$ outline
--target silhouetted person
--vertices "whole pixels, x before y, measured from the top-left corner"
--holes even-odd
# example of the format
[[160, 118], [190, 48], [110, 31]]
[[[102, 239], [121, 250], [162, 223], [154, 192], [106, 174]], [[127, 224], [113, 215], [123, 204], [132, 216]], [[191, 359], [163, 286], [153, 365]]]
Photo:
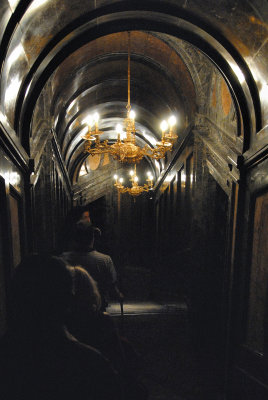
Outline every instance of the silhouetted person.
[[127, 340], [120, 337], [114, 321], [110, 315], [101, 311], [101, 297], [96, 283], [86, 270], [80, 267], [70, 267], [74, 281], [74, 295], [72, 305], [66, 321], [68, 329], [79, 341], [90, 345], [97, 349], [106, 357], [110, 360], [114, 368], [118, 371], [125, 390], [125, 398], [129, 400], [142, 400], [147, 399], [147, 391], [143, 385], [139, 382], [139, 375], [141, 372], [141, 365], [140, 358], [132, 346]]
[[121, 385], [118, 377], [107, 360], [96, 350], [89, 346], [78, 342], [67, 330], [64, 325], [67, 309], [71, 304], [73, 292], [72, 287], [73, 282], [70, 271], [61, 259], [43, 255], [33, 255], [25, 258], [17, 268], [14, 276], [12, 290], [12, 313], [8, 333], [0, 340], [0, 385], [2, 398], [6, 400], [85, 400], [110, 400], [121, 399]]
[[[59, 253], [66, 251], [73, 247], [73, 232], [77, 223], [80, 222], [87, 222], [92, 224], [91, 216], [88, 207], [84, 206], [80, 206], [73, 208], [67, 216], [65, 221], [63, 225], [60, 230], [59, 240], [60, 244], [60, 249]], [[100, 228], [94, 226], [94, 232], [95, 240], [94, 245], [97, 245], [97, 248], [99, 248], [98, 244], [99, 244], [101, 237], [102, 233]]]
[[71, 224], [73, 224], [81, 220], [81, 221], [92, 222], [91, 219], [89, 208], [86, 206], [76, 206], [78, 207], [74, 207], [70, 212], [68, 216], [68, 220], [69, 220]]
[[[92, 219], [91, 221], [90, 213], [88, 209], [81, 209], [80, 214], [76, 214], [79, 215], [79, 219], [75, 222], [86, 222], [93, 224]], [[96, 246], [100, 245], [101, 236], [102, 234], [101, 229], [93, 225], [94, 229], [94, 246]]]
[[62, 258], [71, 266], [79, 265], [86, 269], [97, 283], [102, 299], [102, 305], [101, 309], [105, 310], [108, 305], [108, 296], [116, 297], [119, 302], [123, 301], [123, 296], [118, 287], [117, 278], [117, 274], [112, 260], [110, 256], [99, 252], [94, 249], [94, 240], [95, 230], [93, 225], [88, 222], [79, 221], [76, 225], [73, 234], [73, 250], [62, 254]]

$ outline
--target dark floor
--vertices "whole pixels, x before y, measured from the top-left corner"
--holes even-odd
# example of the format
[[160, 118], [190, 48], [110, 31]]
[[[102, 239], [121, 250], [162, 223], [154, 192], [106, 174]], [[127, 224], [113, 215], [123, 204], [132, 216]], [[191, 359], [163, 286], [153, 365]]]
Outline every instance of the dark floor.
[[186, 304], [178, 301], [166, 302], [145, 301], [139, 302], [132, 301], [124, 304], [124, 316], [122, 317], [119, 304], [111, 304], [107, 311], [114, 317], [122, 334], [130, 340], [142, 357], [144, 364], [142, 376], [150, 394], [149, 400], [220, 400], [224, 398], [220, 393], [220, 383], [221, 379], [216, 361], [205, 352], [197, 351], [193, 343], [193, 336], [190, 327]]

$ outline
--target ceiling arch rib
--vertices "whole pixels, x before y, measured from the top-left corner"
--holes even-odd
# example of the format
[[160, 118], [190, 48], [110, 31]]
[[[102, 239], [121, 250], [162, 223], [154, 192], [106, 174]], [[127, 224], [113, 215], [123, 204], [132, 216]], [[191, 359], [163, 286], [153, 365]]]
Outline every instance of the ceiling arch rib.
[[[166, 16], [162, 24], [153, 19], [156, 16], [154, 12], [146, 13], [143, 16], [141, 11], [140, 17], [138, 21], [134, 19], [138, 29], [143, 29], [143, 27], [160, 31], [163, 30], [176, 36], [186, 37], [187, 32], [187, 39], [198, 45], [201, 49], [205, 49], [215, 60], [222, 70], [226, 70], [231, 78], [235, 92], [239, 92], [243, 99], [239, 98], [243, 105], [242, 114], [246, 122], [250, 122], [247, 126], [249, 130], [252, 125], [250, 120], [248, 121], [250, 113], [254, 124], [254, 108], [249, 95], [249, 90], [246, 81], [239, 80], [239, 73], [236, 74], [232, 65], [236, 65], [239, 72], [241, 70], [229, 53], [215, 40], [207, 34], [200, 32], [198, 27], [192, 25], [185, 21], [180, 21], [178, 25], [178, 19], [173, 16]], [[52, 61], [51, 57], [43, 60], [42, 64], [36, 73], [36, 85], [34, 85], [32, 80], [22, 108], [23, 125], [26, 129], [32, 112], [33, 103], [36, 101], [36, 96], [35, 89], [40, 90], [42, 86], [42, 81], [46, 80], [48, 76]], [[67, 56], [72, 51], [74, 46], [79, 47], [85, 40], [85, 32], [78, 30], [75, 44], [73, 39], [75, 35], [74, 34], [68, 43], [68, 36], [65, 41], [54, 48], [51, 56], [56, 55], [53, 59], [53, 66], [59, 65], [61, 58]], [[101, 25], [103, 36], [107, 30], [118, 30], [118, 25], [115, 27], [115, 22], [119, 15], [115, 15], [98, 19], [98, 28]], [[97, 38], [100, 34], [100, 29], [96, 30], [94, 26], [88, 33], [93, 38]], [[123, 28], [131, 28], [133, 20], [126, 18], [123, 25], [126, 24]], [[131, 19], [131, 14], [127, 16]], [[230, 67], [232, 70], [230, 73]]]
[[[78, 118], [81, 113], [82, 119], [87, 115], [95, 111], [99, 112], [101, 119], [105, 118], [107, 114], [117, 116], [126, 117], [126, 98], [124, 90], [126, 85], [126, 81], [117, 80], [109, 81], [99, 83], [81, 93], [73, 102], [72, 110], [66, 114], [65, 119], [63, 115], [58, 120], [56, 129], [60, 142], [63, 143], [65, 130], [69, 123], [74, 117]], [[154, 128], [155, 132], [159, 132], [159, 121], [172, 111], [180, 115], [182, 122], [185, 118], [185, 114], [183, 104], [173, 91], [173, 98], [166, 99], [159, 92], [150, 89], [149, 83], [139, 81], [133, 82], [132, 99], [131, 103], [133, 109], [144, 109], [148, 110], [147, 114], [155, 115], [155, 119]], [[143, 119], [143, 113], [139, 113], [139, 119]], [[149, 122], [149, 126], [153, 126], [153, 121]], [[106, 104], [110, 104], [109, 110]], [[155, 135], [159, 137], [160, 133]]]
[[[122, 80], [109, 80], [96, 83], [93, 87], [87, 88], [75, 98], [72, 97], [72, 106], [68, 111], [68, 103], [61, 111], [61, 115], [55, 117], [57, 121], [56, 129], [60, 142], [62, 142], [65, 128], [74, 115], [81, 113], [85, 113], [88, 108], [88, 113], [98, 109], [101, 117], [105, 117], [102, 104], [112, 103], [114, 108], [108, 111], [112, 115], [119, 114], [126, 117], [126, 101], [125, 88], [127, 83], [124, 77]], [[152, 115], [156, 115], [159, 121], [172, 111], [180, 114], [181, 121], [185, 120], [185, 108], [183, 102], [170, 85], [170, 91], [165, 96], [165, 90], [163, 90], [163, 96], [156, 88], [152, 88], [149, 82], [145, 80], [139, 80], [133, 79], [131, 82], [131, 103], [133, 109], [142, 108], [147, 109]], [[155, 132], [159, 131], [159, 123], [157, 122], [154, 127]], [[161, 79], [162, 84], [165, 84], [165, 80]], [[142, 118], [143, 114], [139, 114], [139, 118]], [[152, 78], [155, 75], [151, 74]], [[118, 109], [120, 103], [120, 109]], [[121, 105], [123, 103], [123, 109]], [[152, 122], [148, 125], [152, 125]]]
[[[70, 75], [77, 76], [81, 70], [97, 67], [102, 63], [102, 68], [98, 73], [105, 74], [105, 62], [107, 58], [111, 61], [120, 60], [116, 67], [116, 73], [120, 76], [126, 76], [127, 72], [127, 44], [127, 32], [122, 32], [108, 35], [97, 39], [79, 48], [60, 65], [55, 74], [53, 80], [54, 85], [59, 87], [59, 91], [61, 91], [60, 87], [62, 82], [64, 82], [63, 86]], [[174, 78], [176, 78], [175, 82], [180, 81], [180, 75], [190, 75], [179, 55], [168, 45], [158, 38], [147, 32], [135, 32], [131, 32], [131, 69], [134, 60], [162, 70], [167, 76], [170, 76], [170, 80], [174, 82]], [[186, 82], [185, 80], [181, 82], [182, 90]], [[112, 72], [108, 69], [108, 73]]]
[[[33, 139], [40, 128], [40, 121], [47, 121], [47, 126], [54, 125], [68, 164], [72, 170], [77, 158], [84, 157], [80, 137], [83, 114], [97, 107], [103, 111], [102, 120], [103, 138], [114, 140], [114, 122], [122, 121], [125, 114], [124, 93], [126, 57], [126, 30], [132, 30], [133, 41], [132, 106], [139, 110], [138, 124], [142, 133], [144, 126], [153, 139], [137, 134], [139, 144], [158, 138], [157, 116], [161, 114], [161, 110], [185, 110], [185, 132], [193, 114], [204, 111], [202, 116], [206, 116], [207, 104], [204, 68], [208, 65], [218, 68], [217, 83], [223, 77], [228, 84], [242, 122], [241, 127], [234, 126], [234, 132], [245, 130], [245, 151], [250, 139], [250, 135], [261, 127], [261, 117], [258, 91], [262, 84], [257, 78], [261, 73], [254, 78], [254, 65], [259, 62], [248, 57], [262, 40], [261, 27], [253, 26], [250, 16], [252, 12], [251, 2], [239, 2], [235, 12], [237, 25], [228, 20], [228, 1], [224, 0], [211, 9], [209, 0], [204, 0], [205, 15], [200, 9], [200, 0], [191, 0], [191, 6], [184, 2], [169, 0], [154, 2], [145, 0], [139, 3], [130, 1], [101, 1], [84, 5], [81, 0], [75, 0], [71, 3], [60, 0], [33, 0], [30, 5], [28, 1], [21, 1], [14, 14], [19, 15], [18, 28], [10, 36], [9, 44], [6, 38], [2, 44], [7, 47], [2, 54], [8, 54], [7, 62], [3, 69], [2, 80], [18, 71], [17, 86], [21, 87], [16, 101], [9, 101], [5, 110], [7, 118], [21, 135], [25, 132], [23, 142], [27, 149], [28, 134], [32, 128]], [[243, 22], [259, 35], [246, 43], [244, 32], [240, 32]], [[50, 114], [41, 115], [41, 96], [51, 105]], [[19, 44], [21, 50], [12, 68], [8, 68]], [[7, 89], [13, 80], [7, 79], [7, 86], [0, 89]], [[35, 124], [31, 124], [33, 113], [36, 117]], [[176, 82], [174, 87], [167, 82]], [[161, 89], [159, 82], [164, 82]]]
[[[93, 20], [96, 16], [115, 14], [120, 12], [135, 13], [134, 6], [129, 2], [112, 1], [105, 5], [98, 3], [101, 6], [95, 9], [93, 5], [86, 5], [79, 1], [75, 1], [75, 7], [71, 7], [76, 11], [71, 13], [68, 5], [63, 2], [57, 2], [47, 1], [42, 3], [41, 6], [37, 7], [38, 1], [33, 1], [31, 6], [26, 10], [25, 3], [23, 1], [24, 7], [20, 7], [20, 35], [28, 29], [28, 34], [22, 37], [29, 38], [31, 32], [38, 32], [38, 28], [42, 32], [40, 21], [45, 20], [44, 16], [52, 16], [47, 23], [46, 30], [47, 37], [40, 41], [41, 35], [34, 35], [37, 41], [28, 43], [28, 50], [33, 50], [33, 56], [29, 58], [29, 65], [33, 65], [34, 60], [41, 52], [48, 43], [51, 49], [60, 39], [87, 20]], [[171, 15], [179, 19], [192, 22], [198, 29], [202, 29], [211, 36], [215, 36], [216, 40], [224, 46], [236, 61], [241, 70], [244, 71], [247, 84], [250, 88], [251, 93], [255, 100], [254, 104], [256, 109], [258, 108], [258, 97], [254, 91], [256, 88], [249, 70], [239, 52], [240, 48], [235, 46], [240, 37], [237, 27], [231, 26], [231, 22], [228, 21], [228, 15], [224, 3], [220, 9], [220, 13], [226, 26], [225, 31], [221, 29], [221, 25], [220, 20], [215, 20], [215, 10], [206, 7], [206, 15], [200, 11], [199, 3], [193, 0], [191, 3], [191, 11], [186, 4], [181, 8], [179, 4], [167, 1], [154, 3], [154, 10], [151, 9], [150, 3], [145, 0], [139, 7], [139, 12], [150, 13], [156, 12], [166, 14], [160, 19], [166, 23], [168, 16]], [[246, 18], [248, 14], [241, 1], [240, 19]], [[228, 31], [230, 27], [234, 32], [232, 36]], [[129, 25], [130, 30], [132, 21], [126, 21]], [[247, 109], [247, 100], [244, 103]], [[16, 40], [14, 33], [12, 39]], [[203, 44], [200, 44], [200, 48], [203, 48]], [[102, 19], [98, 18], [101, 24]], [[84, 16], [81, 15], [83, 9]]]
[[[105, 129], [107, 132], [107, 118], [111, 121], [115, 118], [115, 125], [111, 126], [112, 131], [114, 131], [117, 123], [124, 125], [124, 120], [126, 116], [126, 103], [115, 99], [111, 101], [109, 96], [105, 96], [100, 103], [96, 103], [90, 104], [90, 102], [83, 107], [81, 106], [80, 110], [67, 122], [66, 128], [62, 127], [61, 132], [61, 138], [62, 148], [64, 149], [66, 138], [66, 134], [70, 128], [83, 124], [87, 116], [97, 111], [100, 115], [100, 119], [99, 126], [101, 130]], [[137, 117], [137, 123], [140, 123], [141, 127], [139, 130], [148, 132], [157, 141], [161, 139], [160, 123], [161, 121], [160, 117], [163, 118], [173, 112], [180, 120], [181, 127], [184, 125], [184, 116], [182, 110], [173, 108], [171, 109], [166, 106], [162, 109], [160, 114], [157, 113], [157, 107], [152, 108], [156, 100], [150, 102], [151, 110], [146, 107], [147, 103], [145, 102], [140, 105], [136, 103], [132, 103], [132, 109], [135, 110]], [[148, 96], [144, 96], [144, 98], [148, 99]], [[150, 95], [149, 100], [153, 97]], [[114, 137], [110, 138], [114, 140]]]
[[[68, 120], [68, 116], [72, 114], [71, 109], [68, 109], [71, 103], [73, 110], [77, 110], [81, 105], [75, 107], [78, 101], [86, 101], [90, 104], [95, 101], [101, 103], [100, 99], [105, 94], [105, 90], [115, 90], [114, 99], [119, 98], [115, 88], [117, 88], [121, 98], [126, 100], [127, 96], [127, 87], [126, 74], [127, 70], [126, 55], [122, 54], [123, 58], [115, 62], [113, 52], [110, 59], [107, 55], [104, 60], [94, 60], [94, 67], [89, 62], [86, 67], [83, 65], [75, 75], [74, 73], [67, 75], [65, 63], [62, 63], [54, 77], [53, 82], [53, 87], [55, 87], [55, 94], [52, 104], [56, 115], [59, 109], [62, 113], [58, 119], [57, 130], [61, 136], [59, 124], [64, 120]], [[189, 73], [187, 80], [185, 73], [179, 75], [184, 77], [182, 87], [174, 87], [174, 81], [178, 82], [179, 67], [176, 77], [167, 76], [167, 66], [164, 72], [162, 66], [159, 72], [159, 64], [152, 67], [152, 60], [147, 57], [144, 61], [139, 54], [139, 63], [136, 54], [131, 57], [131, 88], [131, 97], [135, 100], [145, 98], [150, 91], [153, 92], [150, 101], [146, 101], [152, 108], [157, 110], [157, 103], [166, 103], [169, 109], [179, 105], [183, 109], [185, 106], [181, 100], [181, 96], [185, 91], [185, 82], [190, 80]], [[122, 34], [113, 35], [118, 48], [118, 42]], [[193, 86], [190, 81], [187, 88], [187, 92], [193, 91]], [[57, 80], [65, 83], [63, 90], [60, 85], [57, 89]], [[139, 87], [143, 88], [144, 93], [140, 94]], [[63, 74], [65, 79], [56, 79]], [[164, 53], [162, 57], [165, 61], [167, 55]], [[79, 87], [75, 94], [77, 95], [76, 99], [74, 93], [76, 87]], [[166, 78], [164, 82], [164, 74], [166, 74]], [[61, 99], [59, 102], [54, 98]], [[65, 118], [65, 111], [68, 111]], [[173, 63], [178, 60], [173, 59]], [[98, 80], [102, 83], [97, 84]], [[89, 93], [91, 94], [92, 100], [90, 98]], [[72, 58], [78, 58], [74, 55]], [[86, 100], [85, 95], [88, 95]], [[192, 86], [189, 90], [190, 84]]]
[[[54, 110], [54, 117], [57, 121], [56, 131], [62, 144], [63, 153], [67, 161], [72, 153], [72, 145], [75, 149], [80, 139], [81, 131], [76, 130], [78, 126], [82, 124], [86, 114], [98, 110], [101, 116], [100, 129], [104, 131], [103, 140], [114, 141], [117, 136], [115, 128], [117, 122], [123, 123], [126, 116], [127, 84], [126, 74], [127, 70], [126, 52], [124, 46], [126, 41], [127, 33], [123, 33], [110, 35], [106, 38], [98, 39], [99, 45], [87, 45], [70, 56], [60, 65], [53, 77], [54, 96], [51, 109]], [[162, 51], [161, 58], [158, 54], [157, 64], [146, 50], [145, 42], [150, 39], [158, 45], [159, 40], [147, 33], [139, 32], [133, 32], [132, 37], [134, 41], [139, 37], [142, 43], [141, 50], [147, 55], [143, 59], [136, 42], [135, 48], [136, 53], [131, 56], [131, 100], [132, 108], [136, 110], [139, 116], [139, 125], [140, 136], [139, 141], [143, 147], [146, 143], [152, 146], [162, 137], [159, 127], [159, 119], [172, 111], [179, 115], [182, 127], [184, 123], [185, 106], [181, 99], [187, 80], [191, 81], [187, 88], [189, 93], [189, 87], [192, 83], [190, 76], [186, 69], [186, 75], [181, 73], [184, 65], [179, 57], [173, 55], [173, 63], [177, 62], [181, 67], [175, 70], [177, 79], [170, 77], [171, 73], [167, 71], [167, 55], [173, 54], [165, 44], [166, 52]], [[91, 55], [93, 46], [102, 56], [89, 61], [85, 55], [87, 47]], [[74, 70], [74, 60], [81, 62], [81, 58], [77, 52], [81, 53], [85, 64]], [[174, 81], [178, 82], [178, 76], [183, 77], [182, 91], [178, 85], [174, 85]], [[113, 126], [108, 123], [107, 117], [115, 119]], [[114, 51], [113, 43], [120, 52], [117, 56]], [[107, 47], [111, 49], [111, 56], [106, 53]], [[78, 87], [77, 93], [73, 94], [74, 87]], [[61, 116], [57, 115], [58, 110], [61, 110]], [[191, 92], [195, 91], [192, 85]], [[82, 152], [84, 146], [80, 146]], [[73, 135], [71, 129], [75, 130]], [[121, 102], [117, 101], [121, 97]], [[60, 83], [64, 82], [64, 86]]]

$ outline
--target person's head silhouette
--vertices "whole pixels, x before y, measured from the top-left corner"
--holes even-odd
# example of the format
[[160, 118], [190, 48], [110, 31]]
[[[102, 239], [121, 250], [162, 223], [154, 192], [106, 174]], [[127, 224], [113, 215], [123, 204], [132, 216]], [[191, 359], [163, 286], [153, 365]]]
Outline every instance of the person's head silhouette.
[[13, 278], [12, 289], [12, 310], [11, 321], [14, 323], [29, 323], [33, 325], [43, 322], [63, 322], [66, 311], [71, 301], [72, 295], [72, 276], [64, 261], [56, 257], [42, 254], [42, 255], [33, 254], [25, 257], [17, 267]]
[[80, 221], [75, 225], [73, 235], [74, 235], [74, 239], [75, 247], [78, 248], [85, 248], [92, 247], [92, 249], [94, 245], [95, 233], [95, 228], [90, 222], [84, 221]]

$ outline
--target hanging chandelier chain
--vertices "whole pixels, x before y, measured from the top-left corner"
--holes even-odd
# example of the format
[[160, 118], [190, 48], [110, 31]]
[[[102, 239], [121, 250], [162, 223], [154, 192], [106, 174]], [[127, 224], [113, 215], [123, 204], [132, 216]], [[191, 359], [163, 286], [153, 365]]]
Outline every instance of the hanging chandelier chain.
[[[134, 164], [138, 162], [145, 157], [157, 160], [164, 158], [167, 152], [172, 150], [174, 144], [177, 139], [177, 135], [173, 132], [172, 128], [175, 123], [175, 117], [171, 117], [172, 121], [168, 124], [166, 121], [162, 121], [161, 127], [162, 133], [161, 141], [157, 142], [155, 148], [146, 145], [142, 148], [136, 144], [136, 138], [135, 115], [134, 111], [131, 110], [130, 81], [131, 42], [131, 32], [128, 30], [128, 88], [127, 86], [128, 94], [128, 99], [126, 107], [127, 111], [127, 115], [124, 121], [125, 125], [125, 138], [121, 140], [122, 129], [121, 125], [117, 137], [117, 141], [109, 146], [108, 140], [100, 141], [100, 136], [103, 132], [99, 131], [98, 124], [98, 120], [95, 120], [95, 130], [92, 130], [90, 125], [88, 125], [88, 133], [83, 138], [85, 141], [85, 151], [92, 155], [108, 153], [116, 160], [121, 162]], [[168, 125], [170, 130], [167, 133]]]
[[126, 107], [128, 111], [129, 112], [131, 108], [130, 99], [130, 31], [128, 31], [128, 103]]

